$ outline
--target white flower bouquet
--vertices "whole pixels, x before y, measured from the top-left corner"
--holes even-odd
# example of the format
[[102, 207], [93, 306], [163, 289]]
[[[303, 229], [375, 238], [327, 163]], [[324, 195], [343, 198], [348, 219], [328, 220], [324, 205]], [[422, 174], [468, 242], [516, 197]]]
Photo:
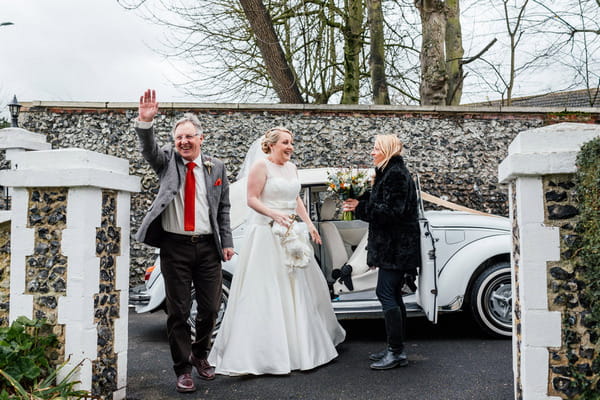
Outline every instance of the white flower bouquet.
[[307, 266], [312, 255], [312, 249], [307, 242], [306, 238], [307, 232], [297, 222], [297, 216], [293, 213], [290, 217], [290, 224], [288, 227], [275, 223], [271, 220], [271, 225], [273, 234], [280, 239], [284, 253], [285, 266], [292, 272], [296, 268], [303, 268]]

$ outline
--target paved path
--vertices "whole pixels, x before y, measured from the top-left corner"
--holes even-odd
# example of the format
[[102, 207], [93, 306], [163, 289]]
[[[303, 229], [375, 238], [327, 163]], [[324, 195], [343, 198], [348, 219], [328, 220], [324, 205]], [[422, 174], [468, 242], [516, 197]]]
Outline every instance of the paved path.
[[310, 372], [295, 372], [287, 376], [239, 377], [235, 378], [219, 376], [210, 383], [196, 378], [197, 392], [190, 394], [176, 393], [165, 331], [166, 315], [161, 312], [153, 314], [136, 314], [130, 311], [130, 320], [127, 400], [195, 399], [218, 400], [281, 400], [363, 400], [409, 399], [415, 400], [513, 400], [513, 385], [511, 340], [492, 340], [479, 333], [471, 320], [463, 315], [441, 316], [439, 324], [435, 326], [420, 318], [409, 319], [407, 348], [410, 366], [386, 371], [373, 371], [368, 368], [367, 354], [381, 349], [384, 338], [383, 320], [347, 321], [343, 323], [348, 333], [347, 340], [339, 348], [340, 356], [334, 362]]

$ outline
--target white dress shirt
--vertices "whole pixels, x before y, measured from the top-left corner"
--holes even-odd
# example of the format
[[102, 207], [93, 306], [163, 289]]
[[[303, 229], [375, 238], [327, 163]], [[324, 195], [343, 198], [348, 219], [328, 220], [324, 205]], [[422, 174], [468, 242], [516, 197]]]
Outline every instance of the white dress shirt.
[[[201, 154], [193, 161], [196, 165], [193, 170], [196, 182], [195, 198], [195, 231], [184, 231], [184, 193], [185, 181], [177, 194], [172, 201], [163, 212], [161, 221], [163, 229], [168, 232], [179, 234], [187, 235], [208, 234], [212, 233], [209, 217], [209, 209], [207, 197], [207, 192], [203, 168], [206, 168], [202, 163]], [[188, 161], [184, 159], [184, 163], [187, 165]]]

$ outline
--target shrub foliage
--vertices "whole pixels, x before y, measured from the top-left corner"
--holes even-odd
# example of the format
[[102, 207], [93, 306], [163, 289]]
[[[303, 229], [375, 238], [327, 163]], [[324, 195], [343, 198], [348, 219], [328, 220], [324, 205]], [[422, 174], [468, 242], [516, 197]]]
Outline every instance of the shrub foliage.
[[23, 400], [72, 399], [91, 398], [86, 391], [74, 390], [73, 386], [79, 382], [69, 381], [75, 370], [71, 371], [62, 381], [55, 384], [57, 369], [49, 360], [48, 354], [55, 350], [58, 344], [58, 340], [51, 328], [44, 320], [31, 320], [23, 316], [17, 318], [10, 326], [0, 328], [0, 400]]

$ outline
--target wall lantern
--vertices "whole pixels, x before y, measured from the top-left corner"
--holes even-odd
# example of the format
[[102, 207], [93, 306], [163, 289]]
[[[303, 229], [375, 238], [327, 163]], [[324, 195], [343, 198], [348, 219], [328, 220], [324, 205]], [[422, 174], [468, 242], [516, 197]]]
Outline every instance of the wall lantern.
[[16, 96], [15, 94], [12, 102], [8, 104], [9, 110], [11, 117], [11, 126], [14, 127], [18, 127], [18, 118], [20, 110], [22, 106], [22, 105], [18, 103]]

